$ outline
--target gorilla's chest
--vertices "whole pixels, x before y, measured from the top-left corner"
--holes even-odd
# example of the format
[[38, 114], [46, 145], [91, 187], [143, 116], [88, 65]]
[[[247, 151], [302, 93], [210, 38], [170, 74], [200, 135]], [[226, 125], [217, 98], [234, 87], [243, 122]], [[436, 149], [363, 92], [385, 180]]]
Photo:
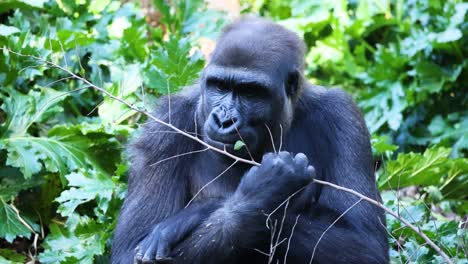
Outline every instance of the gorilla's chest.
[[191, 172], [189, 176], [190, 180], [189, 185], [191, 197], [196, 196], [195, 200], [201, 199], [227, 197], [231, 196], [235, 191], [243, 175], [247, 171], [248, 167], [242, 164], [234, 164], [234, 161], [218, 160], [209, 153], [204, 153], [195, 158], [190, 170]]

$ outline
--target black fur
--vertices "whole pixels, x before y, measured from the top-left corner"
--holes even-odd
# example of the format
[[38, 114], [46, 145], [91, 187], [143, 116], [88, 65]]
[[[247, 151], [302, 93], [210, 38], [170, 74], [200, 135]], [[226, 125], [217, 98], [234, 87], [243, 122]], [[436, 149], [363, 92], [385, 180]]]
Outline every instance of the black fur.
[[[186, 209], [187, 204], [200, 189], [231, 165], [233, 161], [212, 151], [204, 151], [205, 147], [181, 135], [163, 132], [171, 130], [151, 120], [145, 125], [141, 135], [131, 148], [132, 160], [128, 193], [118, 221], [112, 248], [112, 263], [152, 263], [155, 259], [159, 262], [188, 263], [268, 263], [268, 257], [261, 253], [270, 251], [272, 228], [276, 226], [276, 235], [281, 231], [279, 242], [286, 239], [276, 247], [273, 263], [284, 262], [288, 246], [287, 263], [309, 263], [316, 245], [313, 263], [388, 263], [388, 248], [383, 211], [363, 200], [351, 209], [319, 239], [326, 229], [345, 211], [358, 201], [357, 197], [339, 190], [311, 183], [312, 176], [355, 190], [374, 199], [380, 199], [375, 182], [369, 135], [361, 114], [348, 95], [337, 89], [329, 90], [306, 83], [301, 75], [303, 68], [303, 45], [294, 34], [268, 21], [250, 18], [239, 21], [226, 29], [199, 84], [171, 97], [171, 119], [167, 99], [161, 99], [156, 115], [183, 130], [195, 133], [206, 141], [206, 130], [215, 123], [209, 123], [213, 109], [207, 79], [214, 75], [221, 78], [233, 78], [226, 69], [241, 67], [267, 73], [277, 82], [286, 84], [275, 87], [277, 104], [255, 102], [255, 107], [241, 106], [230, 115], [241, 120], [237, 123], [242, 131], [253, 131], [257, 134], [265, 134], [265, 127], [245, 120], [254, 120], [258, 113], [265, 113], [266, 124], [271, 125], [276, 150], [282, 143], [281, 154], [264, 154], [273, 150], [271, 141], [264, 135], [251, 136], [247, 143], [253, 146], [251, 155], [263, 165], [256, 168], [238, 162], [199, 193]], [[301, 187], [305, 188], [271, 216], [268, 229], [266, 223], [267, 215]], [[200, 151], [158, 163], [158, 161], [192, 151]], [[213, 133], [224, 137], [223, 127]], [[222, 105], [226, 97], [220, 96], [218, 103]], [[284, 127], [282, 141], [280, 137], [280, 127]], [[295, 156], [289, 153], [304, 153], [306, 157], [299, 155]], [[269, 80], [257, 79], [267, 85]]]

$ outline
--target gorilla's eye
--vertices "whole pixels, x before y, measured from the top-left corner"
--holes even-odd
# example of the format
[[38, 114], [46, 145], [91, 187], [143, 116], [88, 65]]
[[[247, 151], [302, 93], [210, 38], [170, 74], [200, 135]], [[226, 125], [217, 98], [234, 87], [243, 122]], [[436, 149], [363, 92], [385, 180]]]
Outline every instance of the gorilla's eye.
[[214, 86], [217, 91], [221, 92], [225, 92], [230, 89], [226, 88], [226, 86], [222, 85], [217, 85], [215, 86]]
[[217, 91], [221, 92], [225, 92], [225, 91], [229, 90], [227, 85], [222, 81], [217, 79], [208, 79], [207, 82], [207, 87], [214, 89]]
[[254, 97], [258, 95], [254, 89], [242, 89], [240, 92], [241, 95], [247, 97]]
[[246, 97], [268, 97], [268, 89], [262, 85], [255, 83], [249, 84], [251, 83], [246, 83], [248, 84], [244, 84], [237, 90], [239, 90], [239, 94]]

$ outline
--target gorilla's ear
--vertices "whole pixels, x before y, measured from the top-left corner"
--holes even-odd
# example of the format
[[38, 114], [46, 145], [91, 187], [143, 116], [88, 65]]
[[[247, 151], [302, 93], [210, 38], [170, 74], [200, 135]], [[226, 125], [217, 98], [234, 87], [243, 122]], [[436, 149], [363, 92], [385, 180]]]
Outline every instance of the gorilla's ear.
[[293, 70], [288, 73], [288, 74], [286, 82], [286, 91], [287, 95], [291, 98], [294, 98], [296, 95], [299, 89], [299, 71], [296, 69]]

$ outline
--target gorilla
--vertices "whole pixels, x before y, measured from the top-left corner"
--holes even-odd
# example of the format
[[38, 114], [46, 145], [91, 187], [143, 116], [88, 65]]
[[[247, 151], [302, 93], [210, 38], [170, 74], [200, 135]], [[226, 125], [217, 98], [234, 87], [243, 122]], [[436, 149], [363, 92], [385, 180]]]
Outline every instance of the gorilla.
[[210, 145], [239, 157], [261, 163], [257, 167], [223, 155], [152, 120], [144, 124], [140, 135], [130, 147], [131, 165], [128, 183], [128, 193], [120, 214], [113, 239], [111, 263], [373, 263], [388, 263], [388, 245], [383, 211], [351, 194], [313, 182], [314, 178], [337, 184], [378, 200], [380, 196], [376, 187], [369, 135], [361, 114], [349, 96], [339, 89], [327, 89], [308, 83], [303, 76], [304, 66], [304, 44], [295, 33], [265, 19], [246, 17], [235, 22], [224, 29], [211, 56], [196, 85], [186, 88], [181, 93], [159, 99], [156, 113], [157, 117], [197, 137]]

